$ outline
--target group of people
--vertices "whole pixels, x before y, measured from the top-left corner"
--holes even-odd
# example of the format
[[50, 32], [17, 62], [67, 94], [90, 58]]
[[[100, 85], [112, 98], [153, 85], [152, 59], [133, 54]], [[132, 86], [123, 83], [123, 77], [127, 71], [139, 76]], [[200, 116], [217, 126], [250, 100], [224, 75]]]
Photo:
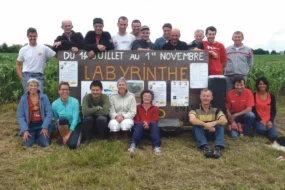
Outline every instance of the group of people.
[[132, 32], [127, 33], [128, 22], [128, 18], [124, 16], [120, 16], [117, 23], [118, 30], [117, 34], [113, 36], [107, 31], [103, 31], [104, 27], [104, 22], [102, 18], [93, 18], [93, 30], [88, 31], [84, 38], [81, 32], [75, 32], [73, 29], [72, 21], [68, 20], [62, 21], [61, 26], [63, 30], [63, 34], [58, 36], [54, 41], [53, 50], [43, 45], [37, 44], [37, 30], [34, 28], [29, 28], [27, 32], [27, 36], [29, 40], [29, 44], [20, 49], [18, 58], [16, 64], [16, 70], [18, 75], [22, 82], [25, 92], [27, 92], [26, 83], [29, 78], [36, 78], [40, 83], [39, 89], [43, 92], [43, 75], [47, 57], [51, 57], [56, 56], [56, 53], [61, 50], [68, 50], [76, 53], [81, 49], [88, 52], [87, 56], [91, 59], [98, 53], [111, 50], [190, 50], [199, 51], [204, 50], [209, 53], [209, 75], [225, 75], [227, 82], [227, 89], [230, 90], [232, 81], [235, 76], [241, 75], [246, 79], [248, 73], [253, 65], [253, 57], [251, 49], [243, 44], [244, 34], [240, 31], [235, 31], [232, 36], [234, 44], [226, 48], [223, 44], [215, 40], [217, 29], [212, 26], [207, 27], [205, 31], [207, 40], [204, 40], [204, 30], [198, 29], [194, 32], [194, 40], [188, 44], [180, 40], [180, 30], [172, 27], [171, 23], [165, 23], [162, 27], [163, 33], [162, 37], [157, 38], [154, 43], [150, 39], [150, 28], [146, 25], [142, 26], [139, 20], [133, 20], [131, 24]]
[[[29, 40], [29, 44], [20, 49], [16, 64], [16, 71], [22, 83], [25, 92], [20, 101], [18, 111], [18, 119], [21, 129], [20, 133], [23, 138], [23, 146], [32, 146], [38, 140], [40, 145], [44, 147], [50, 144], [50, 135], [53, 130], [52, 118], [54, 118], [56, 129], [60, 132], [63, 144], [67, 144], [72, 149], [76, 148], [81, 142], [85, 142], [92, 138], [93, 129], [100, 139], [107, 139], [110, 133], [116, 137], [120, 130], [127, 134], [132, 130], [132, 136], [129, 151], [134, 152], [145, 130], [149, 130], [155, 152], [161, 152], [160, 131], [158, 125], [159, 112], [157, 107], [152, 104], [154, 96], [153, 91], [145, 90], [141, 93], [141, 105], [136, 105], [135, 95], [128, 91], [126, 79], [120, 78], [117, 82], [118, 92], [109, 96], [102, 94], [102, 83], [98, 81], [93, 81], [90, 86], [90, 93], [83, 98], [82, 109], [82, 115], [80, 115], [80, 108], [78, 100], [69, 96], [69, 84], [64, 82], [59, 85], [58, 92], [60, 97], [51, 104], [44, 92], [43, 75], [47, 57], [54, 57], [59, 50], [69, 50], [76, 53], [81, 49], [86, 50], [90, 59], [98, 53], [110, 50], [190, 50], [199, 51], [206, 50], [209, 54], [209, 75], [225, 75], [227, 88], [226, 113], [219, 109], [211, 107], [210, 101], [214, 98], [210, 89], [203, 89], [200, 94], [201, 104], [189, 112], [189, 120], [193, 125], [193, 135], [199, 148], [203, 149], [206, 157], [219, 158], [221, 149], [225, 147], [224, 138], [224, 125], [229, 124], [230, 136], [234, 138], [240, 135], [248, 133], [252, 125], [257, 133], [266, 135], [272, 142], [278, 137], [274, 123], [274, 118], [276, 114], [276, 105], [275, 96], [269, 92], [269, 83], [265, 77], [259, 78], [256, 82], [256, 91], [254, 95], [250, 90], [245, 88], [248, 73], [253, 65], [253, 57], [251, 49], [243, 44], [244, 34], [239, 31], [234, 32], [232, 38], [234, 44], [226, 48], [223, 44], [214, 40], [218, 30], [212, 26], [206, 28], [205, 32], [207, 40], [204, 40], [204, 31], [199, 29], [194, 33], [195, 40], [188, 44], [180, 40], [180, 31], [169, 23], [165, 23], [162, 27], [163, 31], [162, 37], [157, 38], [153, 44], [150, 39], [150, 28], [145, 25], [141, 26], [141, 22], [137, 19], [132, 22], [132, 32], [127, 34], [128, 19], [123, 16], [118, 18], [118, 33], [112, 37], [109, 32], [103, 31], [104, 25], [103, 19], [94, 17], [93, 24], [94, 30], [87, 32], [85, 37], [79, 32], [72, 31], [73, 27], [71, 20], [62, 21], [63, 34], [55, 39], [52, 49], [37, 43], [37, 31], [33, 28], [27, 29], [27, 36]], [[215, 140], [215, 146], [213, 150], [209, 147], [207, 140]]]
[[[236, 138], [241, 135], [247, 135], [253, 126], [253, 128], [256, 134], [263, 135], [267, 137], [270, 143], [278, 139], [278, 134], [274, 122], [276, 114], [276, 100], [274, 95], [269, 90], [269, 83], [266, 77], [261, 77], [256, 80], [256, 92], [253, 92], [245, 87], [245, 78], [242, 76], [236, 76], [232, 81], [233, 89], [228, 92], [226, 98], [226, 114], [221, 109], [212, 107], [211, 104], [213, 97], [212, 91], [208, 89], [201, 90], [200, 96], [201, 104], [189, 112], [189, 117], [190, 121], [193, 125], [193, 137], [197, 142], [197, 146], [204, 151], [204, 155], [207, 157], [219, 158], [221, 155], [221, 150], [225, 147], [224, 136], [224, 128], [228, 123], [228, 129], [232, 138]], [[212, 150], [207, 141], [214, 141], [215, 146]]]
[[[73, 149], [77, 148], [81, 142], [87, 142], [97, 135], [99, 139], [107, 139], [110, 133], [117, 139], [118, 135], [121, 131], [128, 136], [132, 130], [131, 144], [128, 152], [134, 152], [137, 145], [143, 136], [145, 130], [149, 130], [154, 150], [157, 154], [161, 151], [160, 144], [160, 130], [158, 126], [159, 112], [158, 108], [151, 103], [154, 97], [153, 91], [147, 90], [141, 91], [141, 104], [136, 105], [135, 95], [127, 90], [127, 83], [126, 79], [122, 77], [117, 82], [118, 92], [111, 95], [110, 97], [102, 93], [103, 87], [101, 81], [94, 80], [90, 85], [90, 93], [84, 96], [82, 104], [82, 117], [80, 111], [79, 101], [75, 98], [69, 96], [70, 88], [69, 84], [65, 82], [59, 83], [58, 93], [60, 97], [56, 100], [51, 105], [47, 96], [39, 90], [40, 83], [36, 78], [32, 78], [27, 81], [27, 87], [28, 91], [21, 98], [18, 108], [18, 121], [21, 128], [20, 135], [23, 139], [23, 146], [32, 146], [38, 141], [40, 146], [45, 147], [50, 144], [50, 137], [51, 133], [55, 132], [55, 127], [61, 136], [62, 143]], [[55, 123], [51, 122], [54, 117]]]

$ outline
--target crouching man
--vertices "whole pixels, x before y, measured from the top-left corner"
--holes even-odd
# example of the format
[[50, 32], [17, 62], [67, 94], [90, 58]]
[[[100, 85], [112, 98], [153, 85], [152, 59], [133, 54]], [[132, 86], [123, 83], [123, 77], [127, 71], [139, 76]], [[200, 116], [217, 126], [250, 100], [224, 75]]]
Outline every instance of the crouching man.
[[[218, 159], [221, 155], [220, 151], [225, 147], [224, 136], [224, 127], [227, 123], [227, 120], [224, 114], [220, 109], [211, 107], [211, 102], [213, 98], [212, 91], [208, 89], [202, 89], [200, 95], [201, 104], [194, 109], [190, 110], [189, 117], [190, 121], [193, 125], [193, 133], [194, 137], [197, 142], [197, 146], [204, 151], [204, 155], [208, 158], [212, 157]], [[214, 141], [215, 146], [213, 151], [208, 144], [210, 140]]]

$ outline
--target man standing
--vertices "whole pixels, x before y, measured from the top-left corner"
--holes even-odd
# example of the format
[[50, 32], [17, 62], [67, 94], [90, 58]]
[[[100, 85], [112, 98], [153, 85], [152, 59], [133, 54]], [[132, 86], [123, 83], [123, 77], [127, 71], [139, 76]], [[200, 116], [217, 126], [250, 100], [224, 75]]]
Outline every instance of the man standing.
[[[234, 89], [228, 92], [226, 102], [227, 117], [230, 125], [229, 126], [230, 133], [233, 138], [237, 137], [242, 134], [248, 134], [249, 130], [255, 119], [255, 115], [252, 111], [252, 107], [254, 106], [254, 98], [252, 93], [249, 89], [245, 88], [245, 80], [242, 76], [238, 76], [233, 79], [233, 83]], [[244, 124], [242, 127], [242, 123]]]
[[189, 50], [192, 50], [198, 46], [198, 44], [202, 43], [202, 42], [204, 38], [204, 31], [200, 29], [197, 29], [194, 33], [194, 38], [195, 38], [192, 42], [191, 41], [188, 45]]
[[[27, 35], [29, 42], [29, 44], [25, 46], [20, 49], [16, 64], [16, 70], [19, 77], [22, 82], [25, 94], [28, 91], [27, 86], [27, 81], [31, 78], [36, 78], [39, 82], [39, 89], [43, 94], [44, 86], [43, 88], [44, 79], [43, 75], [46, 64], [46, 58], [55, 56], [56, 54], [55, 52], [48, 47], [44, 45], [37, 44], [37, 30], [34, 28], [29, 28], [27, 31]], [[21, 68], [22, 64], [23, 66], [21, 71]]]
[[107, 139], [108, 131], [108, 117], [110, 105], [108, 96], [104, 94], [102, 94], [103, 87], [101, 82], [94, 80], [90, 85], [90, 87], [91, 93], [84, 96], [82, 104], [82, 113], [84, 117], [83, 122], [82, 136], [83, 140], [87, 140], [87, 139], [91, 138], [90, 133], [92, 128], [96, 128], [100, 139]]
[[136, 19], [132, 21], [132, 30], [131, 34], [133, 34], [136, 38], [137, 40], [141, 39], [141, 22], [138, 20]]
[[77, 53], [79, 49], [82, 49], [83, 47], [83, 42], [84, 40], [82, 34], [79, 32], [75, 32], [72, 30], [73, 28], [72, 22], [69, 20], [65, 20], [61, 22], [63, 23], [62, 24], [61, 28], [63, 29], [64, 33], [60, 36], [59, 36], [54, 40], [53, 49], [56, 53], [57, 52], [61, 50], [70, 50], [74, 53]]
[[130, 34], [127, 33], [126, 30], [128, 26], [128, 21], [127, 17], [123, 16], [122, 16], [118, 19], [118, 23], [117, 25], [119, 29], [119, 31], [116, 35], [111, 38], [113, 38], [113, 42], [114, 44], [115, 50], [131, 50], [132, 44], [135, 40], [136, 39], [134, 35]]
[[227, 65], [225, 69], [225, 73], [227, 84], [227, 92], [231, 90], [233, 86], [232, 85], [233, 78], [239, 75], [243, 76], [246, 82], [248, 72], [252, 69], [253, 65], [253, 56], [251, 48], [250, 48], [242, 43], [244, 36], [242, 32], [238, 31], [237, 31], [233, 33], [232, 39], [234, 43], [234, 44], [230, 46], [226, 49], [228, 60]]
[[155, 44], [151, 42], [149, 37], [150, 35], [150, 30], [148, 26], [142, 26], [141, 29], [141, 39], [139, 40], [135, 40], [132, 46], [132, 50], [148, 50], [153, 49], [151, 50], [156, 50], [157, 48]]
[[170, 40], [162, 46], [162, 50], [188, 50], [188, 46], [187, 43], [179, 40], [180, 36], [180, 30], [176, 29], [173, 29], [171, 32], [171, 40]]
[[223, 67], [225, 67], [227, 62], [227, 57], [225, 48], [223, 44], [216, 41], [215, 42], [215, 37], [217, 32], [216, 28], [212, 26], [206, 28], [206, 33], [207, 41], [201, 41], [203, 42], [199, 44], [195, 50], [199, 49], [201, 50], [205, 50], [209, 51], [209, 75], [223, 75]]
[[[189, 117], [190, 121], [193, 125], [193, 134], [199, 148], [204, 150], [204, 155], [208, 158], [213, 157], [217, 159], [221, 157], [220, 151], [225, 147], [224, 136], [224, 127], [227, 123], [227, 120], [224, 114], [220, 109], [211, 107], [211, 102], [213, 98], [212, 91], [208, 89], [202, 89], [200, 95], [200, 99], [202, 103], [194, 109], [190, 110]], [[214, 150], [212, 151], [207, 141], [213, 140], [215, 144]]]
[[87, 52], [88, 50], [88, 56], [90, 59], [94, 57], [95, 53], [104, 52], [104, 51], [113, 50], [114, 48], [113, 42], [111, 36], [109, 32], [105, 31], [103, 31], [104, 23], [103, 25], [103, 20], [100, 18], [94, 18], [93, 23], [94, 31], [89, 31], [86, 35], [84, 41], [84, 48]]
[[163, 30], [163, 36], [159, 38], [156, 39], [155, 43], [158, 49], [161, 50], [163, 45], [169, 41], [171, 36], [172, 25], [169, 23], [165, 23], [162, 28]]

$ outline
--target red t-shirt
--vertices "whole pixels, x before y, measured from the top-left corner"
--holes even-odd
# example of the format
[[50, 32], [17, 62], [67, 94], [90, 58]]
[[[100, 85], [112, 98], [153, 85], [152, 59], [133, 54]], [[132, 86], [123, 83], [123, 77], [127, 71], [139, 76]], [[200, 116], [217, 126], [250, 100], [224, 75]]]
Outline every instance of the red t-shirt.
[[236, 93], [234, 89], [228, 92], [226, 100], [226, 108], [230, 110], [231, 113], [237, 113], [242, 111], [248, 107], [253, 107], [254, 105], [254, 100], [253, 93], [249, 90], [250, 89], [244, 88], [242, 93], [240, 96], [236, 95]]
[[32, 100], [31, 99], [30, 95], [28, 96], [29, 108], [29, 121], [31, 122], [40, 121], [42, 120], [40, 111], [39, 100], [37, 104], [33, 104]]
[[223, 75], [223, 63], [227, 62], [227, 56], [225, 48], [223, 44], [218, 42], [216, 42], [212, 44], [207, 41], [203, 41], [203, 44], [204, 50], [211, 51], [215, 51], [213, 52], [217, 53], [218, 57], [216, 60], [213, 56], [214, 55], [209, 54], [209, 75]]
[[149, 125], [151, 121], [152, 123], [153, 121], [158, 122], [159, 116], [159, 112], [158, 107], [157, 107], [153, 105], [152, 104], [148, 110], [145, 110], [143, 106], [140, 104], [141, 105], [137, 105], [137, 113], [134, 119], [134, 123], [137, 124], [140, 122], [146, 121]]
[[271, 101], [271, 97], [269, 92], [267, 98], [265, 101], [261, 100], [257, 92], [255, 95], [255, 101], [256, 99], [255, 105], [256, 111], [259, 116], [260, 116], [261, 120], [266, 121], [266, 122], [270, 120]]
[[101, 36], [96, 36], [95, 41], [96, 39], [96, 44], [100, 44], [99, 43]]

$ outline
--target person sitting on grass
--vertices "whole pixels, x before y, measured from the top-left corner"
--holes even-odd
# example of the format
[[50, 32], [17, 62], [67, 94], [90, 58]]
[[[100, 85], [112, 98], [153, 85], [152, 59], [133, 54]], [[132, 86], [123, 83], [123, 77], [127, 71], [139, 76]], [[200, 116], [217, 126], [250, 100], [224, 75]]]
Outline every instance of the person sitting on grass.
[[52, 103], [52, 109], [56, 123], [57, 128], [62, 138], [63, 144], [68, 146], [71, 149], [75, 149], [79, 146], [81, 139], [81, 120], [79, 114], [79, 103], [77, 99], [69, 96], [69, 92], [70, 88], [69, 83], [65, 82], [61, 82], [58, 89], [58, 94], [59, 92], [60, 97]]
[[135, 152], [136, 148], [137, 145], [143, 136], [144, 132], [144, 130], [149, 130], [150, 135], [155, 154], [156, 153], [160, 153], [161, 151], [161, 147], [160, 149], [161, 144], [160, 137], [160, 130], [158, 126], [159, 112], [158, 107], [154, 106], [152, 103], [154, 96], [153, 92], [149, 90], [146, 90], [142, 91], [140, 96], [142, 101], [140, 105], [137, 105], [137, 113], [135, 117], [135, 125], [132, 130], [133, 131], [130, 148], [127, 150], [130, 152]]
[[[215, 108], [211, 106], [211, 102], [213, 98], [212, 91], [208, 89], [202, 89], [200, 95], [201, 104], [194, 109], [189, 112], [189, 117], [190, 123], [194, 124], [193, 128], [193, 132], [194, 138], [197, 142], [197, 146], [204, 151], [204, 155], [207, 159], [212, 157], [218, 159], [221, 155], [221, 149], [225, 148], [224, 135], [224, 127], [227, 123], [227, 120], [223, 112], [219, 108]], [[215, 147], [213, 151], [208, 144], [207, 140], [213, 140], [215, 144]]]
[[229, 129], [231, 137], [234, 138], [238, 137], [238, 136], [243, 134], [247, 135], [255, 119], [255, 115], [252, 111], [252, 107], [254, 106], [254, 101], [253, 94], [250, 89], [245, 88], [245, 80], [243, 76], [238, 76], [233, 79], [233, 83], [234, 89], [228, 92], [226, 100], [226, 104], [227, 116], [229, 123]]
[[269, 140], [271, 142], [275, 141], [278, 137], [277, 131], [274, 123], [274, 119], [276, 115], [276, 101], [275, 96], [271, 93], [269, 91], [269, 83], [266, 77], [261, 77], [256, 80], [256, 92], [254, 93], [255, 105], [253, 108], [253, 113], [254, 113], [256, 117], [253, 125], [256, 133], [262, 135], [266, 136]]
[[19, 124], [21, 128], [20, 135], [23, 139], [23, 146], [28, 147], [33, 146], [38, 139], [40, 147], [45, 147], [49, 146], [50, 142], [50, 134], [52, 131], [52, 127], [51, 123], [52, 119], [52, 111], [50, 103], [48, 97], [39, 90], [39, 82], [36, 78], [32, 78], [27, 81], [27, 86], [28, 92], [22, 96], [18, 106], [18, 111], [17, 115]]

